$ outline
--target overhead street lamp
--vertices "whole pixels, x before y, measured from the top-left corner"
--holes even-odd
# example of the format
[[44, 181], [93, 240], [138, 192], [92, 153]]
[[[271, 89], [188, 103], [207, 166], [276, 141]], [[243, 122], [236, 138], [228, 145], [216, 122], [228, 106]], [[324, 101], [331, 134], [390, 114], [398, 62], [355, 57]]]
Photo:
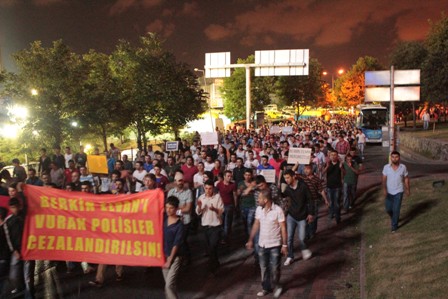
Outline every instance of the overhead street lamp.
[[[211, 124], [212, 130], [212, 132], [216, 131], [214, 129], [212, 113], [211, 108], [211, 101], [210, 94], [209, 92], [208, 101], [209, 111]], [[205, 89], [207, 85], [206, 80], [205, 74], [205, 70], [200, 69], [198, 68], [194, 68], [194, 71], [197, 72], [202, 72], [203, 83], [204, 89]]]
[[36, 96], [39, 94], [37, 89], [33, 88], [31, 90], [31, 95]]
[[[339, 68], [336, 73], [338, 77], [339, 76], [340, 76], [344, 74], [345, 72], [346, 71], [342, 68]], [[332, 71], [331, 76], [331, 81], [332, 91], [334, 88], [334, 74]], [[329, 75], [329, 72], [328, 71], [324, 71], [323, 70], [322, 75], [325, 76]]]

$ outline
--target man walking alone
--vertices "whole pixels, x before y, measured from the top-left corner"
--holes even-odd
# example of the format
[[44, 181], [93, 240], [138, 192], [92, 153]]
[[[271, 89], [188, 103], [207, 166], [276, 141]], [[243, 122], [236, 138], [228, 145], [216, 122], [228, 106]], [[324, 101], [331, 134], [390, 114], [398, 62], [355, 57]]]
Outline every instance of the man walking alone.
[[398, 225], [403, 192], [405, 192], [408, 197], [410, 194], [410, 185], [407, 168], [404, 164], [400, 164], [400, 153], [397, 151], [392, 151], [390, 158], [391, 163], [384, 166], [382, 182], [384, 194], [386, 196], [385, 203], [386, 212], [387, 212], [391, 219], [391, 232], [394, 233], [398, 229]]

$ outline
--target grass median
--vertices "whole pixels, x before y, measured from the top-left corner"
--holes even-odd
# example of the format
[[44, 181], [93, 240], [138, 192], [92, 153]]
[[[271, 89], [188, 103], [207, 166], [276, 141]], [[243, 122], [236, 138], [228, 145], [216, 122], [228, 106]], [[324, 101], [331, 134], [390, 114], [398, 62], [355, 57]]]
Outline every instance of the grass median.
[[448, 279], [448, 232], [447, 228], [448, 210], [448, 185], [435, 189], [432, 183], [437, 179], [413, 179], [411, 183], [411, 196], [403, 198], [399, 229], [394, 235], [390, 231], [390, 221], [384, 210], [384, 197], [379, 189], [372, 195], [372, 202], [364, 208], [362, 223], [365, 247], [366, 298], [441, 298], [446, 296], [446, 283]]

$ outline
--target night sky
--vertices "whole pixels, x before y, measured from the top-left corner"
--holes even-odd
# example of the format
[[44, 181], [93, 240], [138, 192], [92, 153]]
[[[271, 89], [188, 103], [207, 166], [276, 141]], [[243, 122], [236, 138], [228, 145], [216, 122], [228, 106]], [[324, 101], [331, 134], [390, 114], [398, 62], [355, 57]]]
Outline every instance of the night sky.
[[10, 54], [28, 47], [31, 41], [40, 40], [48, 47], [53, 40], [61, 39], [78, 53], [85, 53], [91, 48], [108, 53], [112, 51], [118, 39], [124, 38], [132, 42], [149, 31], [158, 33], [166, 40], [165, 48], [175, 54], [178, 59], [195, 67], [204, 68], [204, 53], [230, 51], [233, 63], [238, 58], [244, 58], [258, 50], [283, 49], [310, 49], [310, 57], [317, 58], [326, 70], [334, 73], [338, 67], [349, 68], [359, 56], [370, 55], [377, 57], [387, 66], [389, 54], [399, 40], [423, 40], [429, 29], [428, 19], [436, 22], [440, 20], [442, 11], [448, 12], [448, 1], [444, 0], [314, 0], [205, 0], [199, 1], [157, 0], [0, 0], [0, 47], [3, 64], [8, 70], [15, 70]]

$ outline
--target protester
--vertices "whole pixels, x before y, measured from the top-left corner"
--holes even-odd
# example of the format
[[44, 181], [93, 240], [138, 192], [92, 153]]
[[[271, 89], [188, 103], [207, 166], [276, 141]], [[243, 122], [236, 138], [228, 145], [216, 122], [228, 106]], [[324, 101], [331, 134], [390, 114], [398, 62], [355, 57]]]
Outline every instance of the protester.
[[312, 254], [305, 243], [306, 225], [307, 223], [311, 223], [315, 214], [315, 206], [312, 202], [311, 194], [306, 184], [301, 180], [297, 180], [294, 171], [290, 170], [287, 170], [284, 175], [285, 180], [288, 185], [284, 193], [285, 197], [289, 198], [287, 221], [288, 247], [288, 256], [284, 264], [285, 266], [289, 266], [294, 260], [294, 237], [296, 228], [298, 228], [298, 233], [303, 260], [308, 260]]
[[198, 198], [196, 209], [196, 213], [201, 217], [201, 222], [204, 232], [206, 243], [207, 253], [209, 257], [209, 269], [212, 273], [216, 272], [220, 264], [218, 258], [218, 254], [217, 250], [218, 244], [221, 238], [222, 226], [222, 219], [221, 219], [224, 209], [224, 205], [219, 194], [213, 194], [214, 184], [212, 180], [207, 180], [204, 184], [205, 193]]
[[182, 263], [182, 244], [185, 239], [184, 229], [185, 227], [177, 214], [177, 212], [179, 205], [179, 199], [174, 196], [168, 196], [165, 205], [165, 210], [166, 216], [164, 220], [163, 230], [164, 234], [164, 244], [163, 249], [166, 261], [162, 269], [165, 282], [165, 297], [168, 299], [173, 299], [178, 298], [176, 287], [177, 280]]
[[256, 211], [255, 220], [249, 239], [245, 246], [249, 249], [252, 249], [255, 235], [259, 232], [259, 238], [258, 242], [259, 246], [259, 259], [261, 272], [262, 290], [257, 293], [257, 297], [262, 297], [274, 291], [274, 298], [278, 298], [281, 294], [283, 290], [280, 284], [280, 268], [281, 254], [287, 255], [287, 236], [284, 212], [280, 207], [273, 203], [271, 194], [268, 190], [264, 190], [259, 194], [258, 201], [259, 206]]

